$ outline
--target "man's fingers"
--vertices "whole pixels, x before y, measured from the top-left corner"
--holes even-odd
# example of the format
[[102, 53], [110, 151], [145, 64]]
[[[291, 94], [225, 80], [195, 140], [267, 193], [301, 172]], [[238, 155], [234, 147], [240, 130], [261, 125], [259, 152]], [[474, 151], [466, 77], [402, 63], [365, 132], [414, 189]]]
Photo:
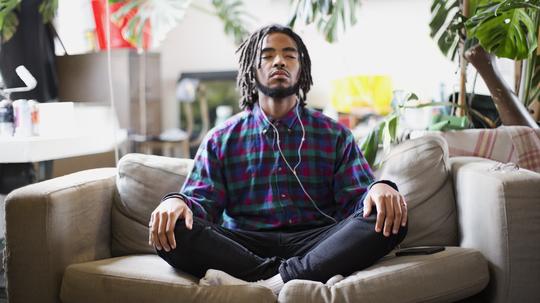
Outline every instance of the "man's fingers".
[[152, 246], [153, 244], [153, 239], [152, 234], [153, 236], [152, 229], [154, 218], [154, 212], [153, 212], [150, 217], [149, 226], [149, 237], [148, 242], [149, 240], [149, 245]]
[[169, 212], [168, 215], [168, 220], [166, 228], [166, 236], [171, 248], [174, 249], [176, 248], [176, 242], [174, 233], [175, 229], [176, 222], [178, 218], [178, 214], [175, 212]]
[[160, 220], [158, 228], [158, 239], [161, 246], [166, 252], [170, 251], [170, 247], [166, 236], [167, 223], [168, 219], [168, 213], [166, 212], [161, 212], [159, 216], [157, 217], [160, 217]]
[[384, 197], [384, 203], [386, 207], [386, 216], [384, 222], [384, 229], [383, 233], [386, 237], [390, 236], [392, 226], [394, 219], [394, 210], [393, 208], [391, 196], [390, 197], [389, 195]]
[[185, 211], [184, 212], [185, 224], [187, 229], [191, 230], [193, 225], [193, 215], [192, 211], [188, 208], [186, 207]]
[[369, 193], [368, 193], [365, 199], [364, 198], [363, 206], [364, 204], [363, 217], [365, 218], [369, 216], [371, 214], [373, 202]]
[[406, 202], [403, 196], [401, 196], [401, 201], [400, 205], [402, 210], [402, 219], [401, 224], [403, 227], [407, 225], [408, 217], [408, 207]]
[[157, 249], [160, 250], [162, 249], [158, 237], [158, 229], [160, 222], [160, 218], [158, 214], [156, 213], [153, 214], [154, 218], [152, 221], [151, 231], [152, 237], [152, 245], [156, 246]]
[[377, 196], [375, 199], [375, 203], [377, 210], [377, 217], [375, 227], [375, 231], [377, 232], [381, 232], [384, 222], [384, 220], [386, 216], [386, 206], [384, 203], [384, 198], [381, 196]]
[[402, 213], [400, 200], [400, 196], [398, 195], [393, 195], [392, 198], [392, 204], [394, 211], [394, 219], [392, 227], [393, 231], [393, 235], [398, 233], [402, 218]]

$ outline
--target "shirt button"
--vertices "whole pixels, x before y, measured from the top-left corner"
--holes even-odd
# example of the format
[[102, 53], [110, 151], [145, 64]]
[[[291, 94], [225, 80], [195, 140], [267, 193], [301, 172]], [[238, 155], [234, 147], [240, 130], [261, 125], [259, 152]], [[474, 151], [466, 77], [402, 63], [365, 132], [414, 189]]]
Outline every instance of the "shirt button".
[[289, 127], [288, 132], [291, 133], [292, 131], [291, 127], [290, 129]]
[[289, 224], [292, 224], [293, 222], [292, 218], [291, 220], [290, 218], [288, 221]]
[[285, 198], [288, 196], [285, 194], [281, 194], [281, 198]]
[[282, 171], [282, 167], [280, 167], [282, 166], [278, 167], [278, 171]]

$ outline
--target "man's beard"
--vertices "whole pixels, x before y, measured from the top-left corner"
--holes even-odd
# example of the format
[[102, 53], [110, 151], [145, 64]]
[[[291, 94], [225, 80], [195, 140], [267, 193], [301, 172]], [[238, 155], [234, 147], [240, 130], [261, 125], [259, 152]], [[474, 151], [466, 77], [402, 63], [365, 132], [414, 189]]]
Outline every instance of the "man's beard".
[[297, 94], [299, 91], [300, 83], [298, 82], [293, 86], [283, 87], [271, 88], [262, 84], [256, 78], [256, 85], [258, 90], [259, 90], [265, 95], [275, 99], [282, 99], [289, 96]]

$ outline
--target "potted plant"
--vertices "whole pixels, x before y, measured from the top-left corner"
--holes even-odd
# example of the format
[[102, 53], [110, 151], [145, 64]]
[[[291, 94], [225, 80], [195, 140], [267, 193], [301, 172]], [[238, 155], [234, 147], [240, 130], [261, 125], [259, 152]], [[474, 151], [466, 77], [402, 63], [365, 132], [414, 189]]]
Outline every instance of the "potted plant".
[[[439, 47], [443, 53], [454, 59], [457, 52], [461, 47], [462, 76], [464, 75], [467, 62], [471, 62], [488, 86], [504, 125], [526, 125], [538, 129], [538, 125], [527, 111], [527, 107], [540, 93], [538, 82], [540, 78], [540, 69], [535, 51], [538, 47], [540, 8], [540, 0], [433, 0], [431, 8], [432, 18], [430, 24], [432, 37], [436, 39]], [[329, 42], [335, 41], [338, 27], [342, 26], [344, 30], [356, 23], [356, 14], [360, 1], [349, 0], [295, 0], [293, 13], [288, 24], [293, 27], [297, 20], [301, 20], [306, 24], [315, 23]], [[527, 64], [523, 74], [521, 101], [508, 85], [503, 80], [494, 64], [494, 57], [502, 57], [517, 60], [527, 59]], [[465, 79], [463, 77], [461, 99], [464, 100]], [[466, 106], [462, 101], [460, 107]]]
[[[534, 51], [539, 47], [537, 38], [540, 24], [540, 0], [496, 0], [492, 1], [482, 0], [433, 0], [431, 8], [432, 18], [430, 25], [431, 29], [431, 36], [436, 39], [439, 47], [443, 53], [454, 59], [456, 54], [460, 50], [460, 61], [463, 71], [468, 61], [475, 67], [485, 82], [497, 107], [502, 122], [506, 125], [526, 125], [538, 129], [538, 125], [527, 111], [527, 107], [538, 95], [538, 80], [537, 55]], [[516, 60], [526, 60], [527, 66], [524, 71], [521, 100], [505, 82], [498, 71], [495, 62], [496, 56]], [[459, 93], [464, 96], [464, 90]]]

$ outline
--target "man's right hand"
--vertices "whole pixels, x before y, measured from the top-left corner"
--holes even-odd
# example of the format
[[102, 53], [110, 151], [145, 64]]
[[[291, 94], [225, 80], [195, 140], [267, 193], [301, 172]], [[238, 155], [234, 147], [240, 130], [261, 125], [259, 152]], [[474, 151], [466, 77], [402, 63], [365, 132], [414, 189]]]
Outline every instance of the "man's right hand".
[[174, 235], [174, 231], [175, 225], [178, 219], [181, 218], [185, 219], [186, 227], [191, 230], [193, 223], [193, 214], [192, 212], [184, 201], [178, 198], [169, 198], [159, 204], [159, 206], [152, 212], [149, 224], [149, 245], [152, 245], [159, 250], [163, 249], [168, 252], [169, 251], [176, 248], [176, 241]]

